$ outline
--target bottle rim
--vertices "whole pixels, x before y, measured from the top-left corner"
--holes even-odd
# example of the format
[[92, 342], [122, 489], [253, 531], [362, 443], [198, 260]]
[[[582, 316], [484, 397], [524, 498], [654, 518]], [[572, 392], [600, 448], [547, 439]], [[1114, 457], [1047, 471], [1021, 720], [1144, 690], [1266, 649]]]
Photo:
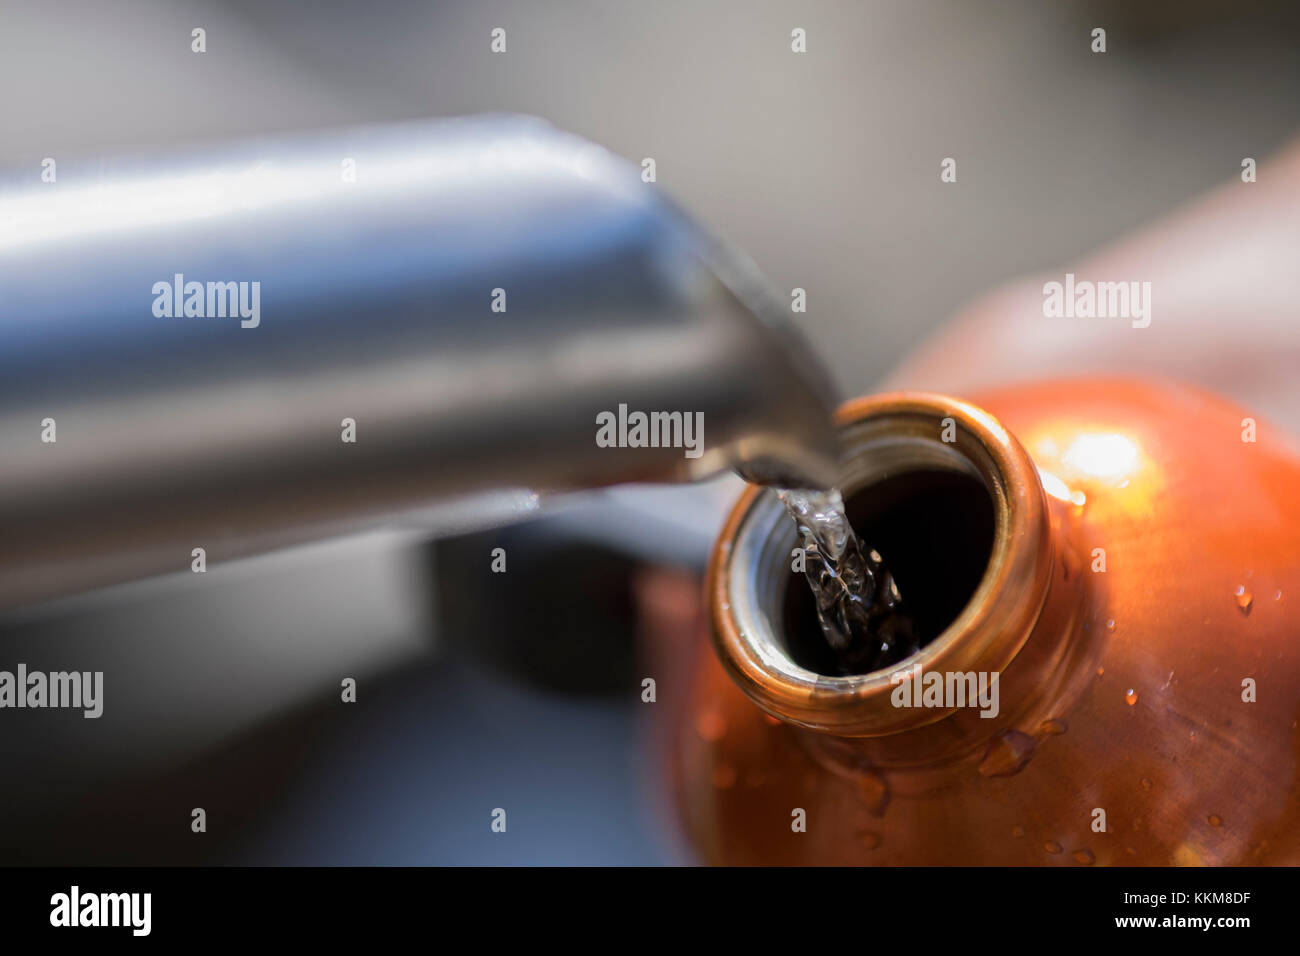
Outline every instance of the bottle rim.
[[936, 468], [963, 472], [981, 481], [993, 504], [994, 536], [986, 568], [972, 596], [955, 620], [917, 653], [885, 669], [855, 676], [821, 675], [795, 662], [787, 648], [781, 611], [797, 532], [772, 489], [749, 487], [731, 511], [714, 548], [706, 580], [714, 647], [730, 676], [764, 711], [786, 722], [833, 735], [867, 737], [899, 733], [944, 719], [957, 708], [897, 707], [891, 698], [903, 674], [919, 665], [924, 672], [986, 672], [997, 677], [1028, 640], [1046, 600], [1052, 574], [1053, 552], [1048, 508], [1037, 469], [1020, 443], [989, 413], [966, 402], [933, 393], [899, 392], [851, 400], [834, 416], [841, 443], [839, 486], [847, 498], [886, 476]]

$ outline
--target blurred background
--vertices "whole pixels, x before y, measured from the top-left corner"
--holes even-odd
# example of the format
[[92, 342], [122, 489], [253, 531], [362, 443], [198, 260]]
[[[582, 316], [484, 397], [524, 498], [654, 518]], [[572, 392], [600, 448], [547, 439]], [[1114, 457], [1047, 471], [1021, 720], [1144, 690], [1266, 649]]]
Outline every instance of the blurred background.
[[[1293, 2], [1163, 2], [999, 0], [578, 2], [523, 0], [343, 2], [120, 0], [0, 2], [0, 166], [38, 168], [41, 158], [316, 127], [495, 111], [534, 113], [634, 160], [655, 157], [659, 184], [710, 230], [742, 246], [779, 289], [808, 289], [808, 311], [794, 317], [847, 396], [871, 391], [898, 362], [972, 298], [1008, 280], [1078, 258], [1237, 175], [1243, 155], [1263, 159], [1294, 137], [1300, 122], [1300, 10]], [[0, 620], [0, 666], [105, 671], [105, 716], [7, 711], [0, 718], [0, 863], [689, 863], [673, 824], [639, 683], [652, 666], [638, 642], [637, 596], [668, 575], [698, 575], [734, 480], [698, 488], [608, 491], [529, 524], [429, 543], [381, 534], [281, 553], [213, 571], [200, 589], [187, 577], [146, 582], [11, 613]], [[496, 546], [510, 554], [511, 600], [495, 598], [485, 556]], [[939, 162], [958, 158], [960, 189], [939, 188]], [[492, 808], [509, 809], [509, 840], [489, 833]], [[508, 30], [507, 55], [488, 53], [490, 29]], [[789, 54], [792, 28], [807, 30], [808, 55]], [[358, 703], [339, 703], [341, 678], [358, 680]], [[207, 809], [208, 833], [190, 833], [190, 808]], [[1107, 28], [1107, 54], [1089, 51], [1092, 27]], [[192, 28], [207, 30], [207, 54], [190, 53]]]

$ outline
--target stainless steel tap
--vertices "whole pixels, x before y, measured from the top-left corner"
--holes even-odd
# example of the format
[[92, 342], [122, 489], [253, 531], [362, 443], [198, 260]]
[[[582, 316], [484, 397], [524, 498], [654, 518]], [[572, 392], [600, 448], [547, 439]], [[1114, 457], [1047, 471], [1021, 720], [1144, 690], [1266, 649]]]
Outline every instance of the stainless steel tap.
[[[836, 453], [829, 380], [781, 317], [786, 308], [745, 260], [692, 225], [635, 166], [534, 119], [496, 116], [329, 131], [80, 162], [24, 170], [0, 177], [0, 608], [190, 565], [196, 547], [215, 562], [398, 519], [423, 521], [430, 533], [496, 518], [490, 503], [620, 482], [693, 479], [731, 466], [755, 481], [821, 485], [832, 477]], [[692, 459], [680, 447], [610, 448], [596, 444], [597, 414], [629, 409], [704, 414], [704, 453]]]

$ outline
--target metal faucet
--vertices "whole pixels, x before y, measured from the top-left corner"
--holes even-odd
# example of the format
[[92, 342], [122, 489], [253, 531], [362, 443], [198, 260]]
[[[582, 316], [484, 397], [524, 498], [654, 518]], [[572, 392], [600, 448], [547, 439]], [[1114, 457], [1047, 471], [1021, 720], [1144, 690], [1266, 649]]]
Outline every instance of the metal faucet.
[[[818, 486], [832, 481], [837, 453], [829, 379], [783, 318], [785, 308], [746, 260], [701, 232], [628, 162], [531, 118], [494, 116], [320, 132], [54, 166], [0, 177], [0, 608], [189, 566], [195, 548], [216, 562], [398, 520], [418, 520], [430, 535], [509, 517], [549, 494], [622, 482], [693, 479], [730, 467], [756, 482]], [[690, 458], [681, 447], [603, 448], [596, 441], [598, 414], [629, 410], [703, 413], [703, 454]]]

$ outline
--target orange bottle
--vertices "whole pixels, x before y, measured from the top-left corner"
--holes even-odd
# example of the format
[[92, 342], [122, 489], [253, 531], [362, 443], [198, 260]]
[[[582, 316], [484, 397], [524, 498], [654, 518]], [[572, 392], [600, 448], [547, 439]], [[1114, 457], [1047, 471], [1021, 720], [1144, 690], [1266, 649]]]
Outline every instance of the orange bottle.
[[820, 674], [819, 634], [803, 578], [791, 568], [796, 529], [770, 492], [750, 487], [732, 511], [716, 547], [707, 580], [712, 647], [701, 647], [674, 752], [680, 806], [690, 837], [706, 862], [746, 864], [1263, 864], [1300, 862], [1300, 562], [1300, 450], [1278, 430], [1205, 393], [1175, 385], [1113, 380], [1078, 380], [989, 391], [969, 403], [924, 393], [897, 393], [851, 401], [838, 414], [844, 450], [841, 486], [861, 539], [881, 552], [929, 641], [918, 655], [886, 671], [844, 678]]

